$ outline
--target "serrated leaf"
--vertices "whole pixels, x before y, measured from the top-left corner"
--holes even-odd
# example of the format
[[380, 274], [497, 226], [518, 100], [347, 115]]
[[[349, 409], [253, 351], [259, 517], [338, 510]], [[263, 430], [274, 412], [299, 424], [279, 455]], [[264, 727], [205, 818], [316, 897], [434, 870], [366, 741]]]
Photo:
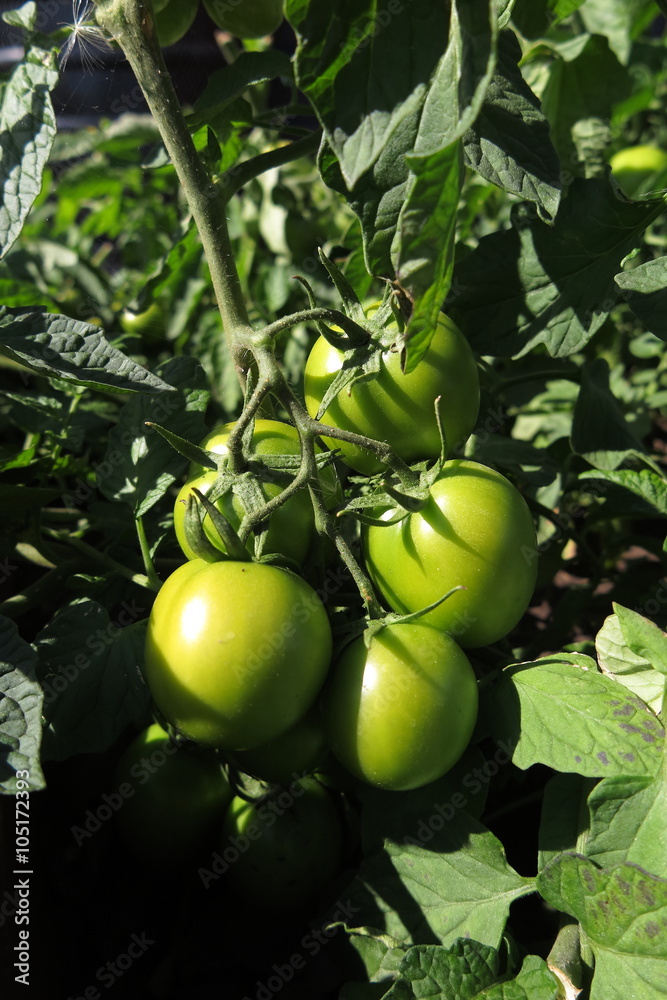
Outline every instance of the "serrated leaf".
[[0, 108], [0, 259], [6, 255], [18, 236], [34, 202], [41, 190], [43, 174], [56, 133], [56, 118], [50, 95], [59, 77], [54, 53], [32, 44], [23, 59], [14, 70], [2, 93], [2, 104]]
[[609, 386], [609, 368], [605, 359], [598, 358], [582, 366], [580, 391], [574, 409], [571, 437], [571, 445], [574, 453], [583, 457], [595, 467], [607, 470], [614, 470], [630, 456], [643, 453], [644, 448], [627, 422]]
[[614, 281], [620, 262], [636, 245], [641, 233], [664, 209], [661, 201], [626, 203], [617, 199], [606, 179], [574, 179], [551, 227], [539, 220], [534, 205], [524, 202], [513, 211], [511, 229], [482, 237], [477, 248], [456, 265], [446, 310], [468, 337], [477, 354], [519, 357], [543, 343], [552, 357], [565, 357], [583, 348], [600, 327], [616, 303], [619, 291]]
[[664, 743], [664, 731], [658, 719], [646, 704], [622, 686], [596, 670], [594, 661], [580, 654], [560, 653], [530, 663], [516, 664], [505, 669], [499, 682], [484, 698], [493, 698], [493, 710], [490, 714], [492, 736], [514, 746], [513, 761], [522, 770], [540, 762], [559, 771], [576, 773], [590, 777], [642, 774], [654, 775], [660, 767]]
[[641, 658], [650, 663], [652, 667], [663, 675], [667, 675], [667, 634], [654, 623], [643, 616], [615, 602], [613, 607], [619, 622], [624, 640], [629, 651], [636, 656]]
[[626, 863], [608, 870], [600, 869], [589, 859], [567, 854], [556, 859], [537, 877], [538, 890], [551, 905], [574, 916], [581, 924], [595, 956], [595, 969], [589, 1000], [626, 1000], [630, 997], [652, 998], [667, 995], [667, 952], [664, 944], [667, 933], [667, 881], [648, 874], [638, 867]]
[[662, 518], [667, 516], [667, 482], [654, 471], [647, 469], [636, 470], [623, 469], [617, 470], [584, 471], [579, 476], [579, 480], [594, 481], [600, 484], [596, 488], [596, 496], [604, 498], [600, 509], [603, 515], [610, 518], [621, 516], [648, 518]]
[[603, 867], [609, 868], [622, 862], [632, 862], [654, 875], [667, 879], [667, 782], [664, 768], [655, 778], [644, 777], [606, 778], [594, 788], [588, 799], [590, 814], [590, 831], [586, 844], [586, 855]]
[[438, 945], [420, 945], [408, 949], [400, 965], [401, 980], [386, 994], [386, 1000], [398, 1000], [403, 997], [431, 1000], [471, 1000], [476, 997], [486, 996], [485, 987], [490, 986], [498, 977], [500, 964], [498, 952], [493, 948], [467, 938], [458, 938], [449, 949]]
[[276, 49], [272, 49], [262, 52], [240, 52], [232, 63], [217, 71], [211, 75], [203, 92], [198, 98], [191, 113], [187, 119], [188, 125], [193, 132], [208, 124], [218, 128], [221, 123], [228, 123], [224, 111], [253, 86], [281, 77], [289, 81], [293, 76], [292, 63], [286, 54]]
[[109, 433], [108, 447], [104, 460], [97, 469], [98, 487], [108, 499], [121, 501], [130, 505], [136, 518], [142, 516], [160, 499], [172, 484], [186, 469], [187, 459], [181, 455], [157, 432], [147, 427], [146, 422], [159, 423], [180, 437], [195, 441], [203, 439], [206, 432], [204, 416], [209, 397], [204, 373], [196, 359], [184, 356], [172, 359], [165, 364], [161, 372], [167, 382], [177, 391], [153, 400], [143, 396], [130, 399], [121, 410], [118, 421]]
[[20, 777], [28, 783], [21, 787], [36, 791], [46, 786], [40, 762], [42, 692], [35, 675], [37, 658], [31, 646], [21, 638], [14, 622], [0, 615], [0, 792], [10, 794], [17, 791], [17, 772], [27, 772], [28, 776], [22, 773]]
[[110, 392], [154, 393], [169, 390], [169, 385], [111, 345], [99, 327], [64, 316], [45, 313], [35, 309], [6, 309], [0, 307], [0, 353], [42, 376], [53, 376], [74, 384]]
[[615, 276], [615, 281], [621, 292], [621, 297], [628, 305], [647, 330], [663, 340], [667, 340], [667, 328], [663, 319], [667, 313], [667, 257], [663, 256], [639, 265], [631, 270], [621, 272]]
[[657, 714], [661, 712], [667, 682], [663, 674], [658, 671], [650, 659], [629, 647], [624, 630], [618, 616], [614, 614], [606, 618], [596, 637], [595, 643], [600, 669], [643, 700]]
[[[355, 910], [355, 919], [359, 925], [373, 926], [400, 940], [417, 944], [443, 943], [448, 946], [463, 935], [495, 948], [500, 943], [512, 900], [532, 892], [532, 880], [520, 877], [507, 863], [502, 845], [491, 833], [463, 809], [451, 808], [452, 802], [436, 803], [432, 814], [405, 824], [400, 842], [395, 829], [382, 850], [364, 860], [348, 893]], [[401, 823], [397, 815], [395, 827]]]
[[527, 955], [524, 959], [521, 969], [516, 977], [510, 980], [496, 984], [489, 989], [483, 990], [478, 994], [479, 1000], [558, 1000], [561, 995], [559, 982], [542, 958], [535, 955]]
[[479, 115], [464, 137], [464, 151], [467, 164], [487, 180], [510, 193], [535, 203], [543, 219], [550, 221], [555, 217], [560, 203], [561, 181], [561, 164], [550, 138], [549, 125], [541, 109], [539, 101], [525, 82], [519, 66], [522, 51], [512, 30], [500, 33], [498, 48], [498, 63]]
[[142, 719], [150, 704], [149, 693], [140, 673], [146, 630], [134, 624], [148, 614], [148, 607], [139, 606], [136, 602], [126, 603], [119, 613], [117, 621], [111, 621], [105, 609], [94, 601], [84, 600], [79, 603], [62, 608], [36, 638], [34, 646], [40, 661], [38, 672], [44, 693], [43, 711], [45, 720], [43, 750], [45, 760], [64, 760], [78, 753], [101, 753], [112, 745], [128, 725]]

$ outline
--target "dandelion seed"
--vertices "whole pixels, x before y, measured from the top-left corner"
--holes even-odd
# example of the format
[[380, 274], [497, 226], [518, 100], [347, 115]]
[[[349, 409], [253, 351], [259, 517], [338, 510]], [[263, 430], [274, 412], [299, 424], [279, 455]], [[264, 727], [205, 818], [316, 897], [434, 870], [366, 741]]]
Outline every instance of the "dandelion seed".
[[100, 66], [102, 62], [97, 53], [102, 53], [110, 49], [109, 41], [103, 29], [96, 23], [94, 15], [95, 4], [90, 0], [72, 0], [72, 13], [73, 23], [69, 26], [72, 32], [60, 52], [61, 69], [64, 69], [70, 56], [78, 43], [81, 61], [84, 70], [91, 70]]

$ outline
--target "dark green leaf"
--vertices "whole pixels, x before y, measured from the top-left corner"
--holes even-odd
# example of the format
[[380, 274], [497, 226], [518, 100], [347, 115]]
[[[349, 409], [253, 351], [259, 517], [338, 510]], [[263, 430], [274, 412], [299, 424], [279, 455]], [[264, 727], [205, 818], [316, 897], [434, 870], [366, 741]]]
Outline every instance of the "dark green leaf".
[[386, 994], [387, 1000], [398, 1000], [403, 997], [410, 998], [430, 998], [440, 1000], [472, 1000], [476, 997], [486, 997], [485, 989], [493, 984], [498, 978], [500, 964], [498, 952], [490, 947], [466, 938], [459, 938], [448, 949], [438, 945], [420, 945], [408, 949], [400, 965], [401, 980]]
[[613, 279], [621, 261], [637, 244], [642, 232], [663, 210], [663, 202], [629, 203], [618, 200], [606, 179], [574, 180], [552, 227], [538, 220], [534, 204], [522, 203], [513, 214], [513, 228], [483, 237], [478, 247], [456, 266], [447, 309], [480, 354], [521, 356], [542, 343], [553, 357], [565, 357], [581, 349], [601, 326], [617, 302], [618, 290]]
[[609, 368], [605, 359], [599, 358], [583, 366], [580, 391], [575, 404], [571, 436], [571, 444], [573, 452], [584, 457], [591, 465], [604, 470], [615, 470], [629, 457], [643, 453], [644, 449], [628, 424], [609, 386]]
[[186, 470], [187, 460], [172, 447], [160, 434], [146, 426], [147, 422], [159, 423], [178, 436], [193, 441], [201, 440], [206, 432], [204, 416], [209, 397], [203, 370], [193, 357], [172, 358], [161, 370], [163, 379], [179, 391], [153, 399], [145, 396], [135, 397], [128, 401], [122, 409], [117, 423], [110, 432], [107, 452], [104, 461], [97, 470], [98, 487], [108, 499], [122, 501], [132, 507], [135, 517], [142, 516], [161, 498], [169, 487]]
[[288, 56], [276, 49], [263, 52], [241, 52], [231, 64], [212, 74], [205, 89], [194, 105], [193, 111], [188, 117], [189, 127], [195, 131], [205, 125], [215, 125], [225, 118], [225, 110], [246, 92], [248, 88], [281, 77], [288, 80], [293, 76], [292, 64]]
[[18, 777], [28, 783], [19, 787], [35, 791], [44, 787], [45, 783], [40, 763], [42, 693], [35, 676], [37, 658], [30, 645], [21, 638], [14, 623], [4, 616], [0, 616], [0, 792], [10, 794], [17, 791], [17, 772], [21, 772]]
[[503, 31], [499, 38], [498, 63], [479, 115], [464, 138], [464, 151], [467, 163], [487, 180], [510, 193], [535, 203], [542, 217], [549, 221], [556, 215], [560, 201], [561, 181], [561, 164], [550, 138], [549, 125], [540, 108], [540, 103], [525, 82], [518, 64], [521, 57], [521, 49], [513, 31]]
[[36, 309], [3, 309], [0, 313], [0, 353], [23, 365], [38, 374], [61, 378], [68, 382], [110, 392], [156, 393], [171, 388], [164, 381], [133, 361], [109, 343], [99, 327], [63, 316], [48, 314]]
[[667, 257], [663, 256], [642, 264], [631, 270], [622, 272], [615, 276], [615, 282], [621, 290], [621, 299], [626, 302], [646, 329], [663, 340], [667, 340], [667, 325], [664, 320], [667, 313]]
[[42, 179], [56, 132], [56, 118], [51, 99], [51, 92], [57, 84], [59, 76], [54, 53], [34, 45], [30, 46], [23, 60], [17, 65], [3, 91], [0, 112], [0, 183], [2, 195], [0, 199], [0, 258], [4, 257], [16, 240], [30, 210], [42, 187]]
[[79, 753], [100, 753], [112, 746], [126, 727], [141, 720], [148, 709], [150, 697], [140, 672], [146, 631], [136, 624], [148, 614], [148, 606], [139, 606], [135, 601], [125, 602], [115, 621], [110, 620], [106, 610], [94, 601], [85, 601], [63, 608], [38, 635], [35, 644], [40, 663], [38, 671], [44, 694], [43, 714], [45, 718], [44, 749], [45, 759], [62, 760]]
[[647, 469], [635, 470], [621, 469], [613, 471], [600, 471], [588, 470], [580, 474], [579, 480], [596, 482], [595, 495], [604, 499], [600, 509], [603, 515], [610, 518], [620, 517], [667, 518], [667, 482], [654, 471]]

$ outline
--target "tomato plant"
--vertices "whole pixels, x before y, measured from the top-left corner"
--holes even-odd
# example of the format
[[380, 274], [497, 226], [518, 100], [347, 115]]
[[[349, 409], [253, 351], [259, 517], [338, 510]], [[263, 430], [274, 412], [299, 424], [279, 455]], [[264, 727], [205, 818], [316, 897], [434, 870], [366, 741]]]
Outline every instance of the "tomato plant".
[[242, 39], [260, 38], [269, 35], [278, 28], [283, 19], [283, 0], [224, 0], [203, 0], [204, 7], [211, 18], [218, 27]]
[[186, 747], [173, 741], [159, 724], [155, 723], [136, 736], [125, 749], [117, 762], [114, 779], [123, 801], [115, 816], [116, 826], [129, 851], [141, 862], [162, 866], [192, 860], [207, 842], [221, 822], [232, 799], [233, 793], [215, 752], [194, 747]]
[[[329, 425], [369, 437], [388, 441], [396, 453], [407, 462], [437, 457], [442, 449], [435, 410], [436, 397], [441, 397], [440, 413], [449, 455], [460, 450], [474, 428], [479, 406], [479, 383], [475, 358], [464, 336], [447, 316], [441, 314], [424, 358], [411, 374], [402, 374], [400, 352], [389, 350], [382, 354], [380, 373], [376, 378], [357, 382], [342, 390], [328, 406], [322, 418]], [[344, 353], [321, 336], [315, 343], [306, 362], [304, 373], [304, 391], [306, 405], [311, 416], [316, 415], [327, 390], [344, 362]], [[344, 461], [357, 471], [366, 474], [378, 472], [383, 466], [374, 455], [360, 447], [345, 441], [326, 439], [329, 445], [339, 450]]]
[[123, 330], [128, 333], [135, 333], [143, 336], [158, 338], [164, 336], [165, 328], [165, 319], [163, 311], [159, 303], [153, 302], [148, 308], [138, 313], [128, 309], [123, 311], [120, 318], [120, 323]]
[[422, 509], [397, 520], [395, 507], [379, 512], [380, 525], [363, 526], [363, 554], [369, 573], [389, 606], [395, 611], [415, 612], [435, 602], [456, 587], [463, 587], [423, 617], [423, 621], [447, 630], [464, 647], [482, 646], [503, 638], [517, 623], [528, 607], [536, 581], [538, 550], [533, 519], [523, 497], [505, 477], [489, 468], [468, 460], [455, 460], [445, 463]]
[[629, 197], [635, 197], [651, 190], [658, 190], [665, 187], [667, 183], [667, 152], [653, 145], [645, 144], [622, 149], [615, 153], [610, 160], [611, 172], [621, 188]]
[[322, 685], [330, 664], [332, 643], [327, 614], [319, 598], [302, 578], [271, 565], [225, 561], [214, 563], [193, 560], [178, 568], [163, 585], [151, 611], [146, 642], [146, 678], [155, 702], [166, 720], [183, 734], [204, 745], [246, 750], [275, 738], [295, 724], [311, 706]]
[[174, 44], [182, 39], [194, 22], [199, 5], [199, 0], [167, 0], [167, 3], [159, 3], [154, 9], [157, 34], [160, 45], [166, 47]]
[[331, 792], [314, 778], [307, 777], [291, 783], [286, 789], [270, 791], [263, 797], [253, 802], [237, 796], [231, 803], [223, 825], [221, 849], [223, 859], [228, 861], [227, 881], [247, 903], [283, 912], [304, 907], [330, 884], [342, 862], [343, 836], [339, 815]]
[[457, 762], [470, 741], [477, 716], [478, 695], [475, 674], [466, 655], [446, 633], [427, 625], [408, 623], [385, 626], [367, 639], [362, 635], [346, 647], [334, 666], [324, 697], [324, 708], [327, 734], [334, 753], [349, 771], [372, 785], [395, 791], [417, 788], [439, 778]]

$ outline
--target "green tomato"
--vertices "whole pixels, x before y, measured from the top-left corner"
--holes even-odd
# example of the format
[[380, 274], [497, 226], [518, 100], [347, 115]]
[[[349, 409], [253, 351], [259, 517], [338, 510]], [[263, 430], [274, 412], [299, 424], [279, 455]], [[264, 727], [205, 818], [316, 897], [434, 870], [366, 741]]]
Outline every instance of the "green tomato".
[[646, 144], [626, 148], [613, 155], [610, 161], [611, 172], [618, 184], [626, 195], [631, 198], [653, 191], [663, 189], [667, 184], [667, 152], [655, 146]]
[[261, 38], [271, 34], [279, 27], [283, 19], [283, 0], [203, 0], [204, 6], [209, 16], [218, 27], [241, 39]]
[[223, 863], [227, 866], [225, 877], [236, 892], [251, 905], [281, 911], [299, 909], [314, 901], [319, 893], [329, 885], [339, 870], [343, 853], [343, 836], [338, 812], [332, 794], [314, 778], [304, 778], [292, 783], [288, 788], [272, 790], [263, 798], [253, 802], [238, 797], [233, 800], [224, 820], [220, 853]]
[[233, 750], [249, 749], [274, 739], [295, 724], [310, 709], [326, 677], [331, 658], [332, 640], [328, 617], [320, 599], [305, 581], [287, 570], [267, 564], [223, 560], [215, 563], [193, 560], [180, 566], [164, 583], [157, 596], [148, 623], [145, 660], [146, 680], [156, 704], [166, 722], [197, 743]]
[[185, 35], [194, 22], [199, 6], [199, 0], [168, 0], [163, 4], [154, 4], [155, 23], [159, 43], [161, 47], [167, 47], [176, 43]]
[[477, 717], [478, 699], [476, 678], [468, 658], [453, 639], [442, 631], [420, 623], [387, 625], [372, 636], [367, 645], [363, 634], [344, 649], [334, 667], [323, 697], [326, 731], [334, 754], [353, 775], [379, 788], [402, 791], [420, 787], [439, 778], [457, 762], [470, 741]]
[[[474, 356], [465, 337], [448, 317], [441, 313], [430, 347], [416, 369], [408, 375], [402, 374], [399, 353], [387, 351], [382, 356], [380, 373], [376, 379], [358, 382], [340, 392], [327, 409], [321, 420], [331, 426], [387, 442], [400, 457], [408, 463], [438, 457], [441, 447], [435, 412], [435, 398], [442, 396], [441, 414], [449, 454], [461, 447], [473, 430], [479, 409], [479, 380]], [[315, 343], [307, 360], [304, 373], [304, 392], [306, 407], [311, 416], [315, 416], [327, 390], [343, 363], [344, 354], [321, 337]], [[356, 471], [370, 475], [378, 472], [384, 467], [371, 452], [342, 441], [324, 438], [329, 447], [339, 449], [343, 460]]]
[[145, 310], [138, 313], [126, 309], [121, 315], [120, 324], [123, 330], [128, 333], [133, 333], [150, 337], [160, 337], [164, 335], [165, 329], [165, 319], [162, 308], [158, 302], [154, 302]]
[[[497, 641], [515, 626], [528, 607], [536, 581], [538, 549], [532, 516], [521, 494], [504, 476], [489, 468], [470, 460], [453, 460], [445, 463], [424, 507], [394, 524], [362, 526], [362, 545], [368, 573], [389, 607], [398, 612], [416, 612], [438, 600], [459, 584], [467, 589], [457, 591], [420, 620], [449, 632], [463, 647], [477, 647]], [[379, 519], [388, 522], [397, 513], [393, 508], [380, 512]]]
[[233, 797], [233, 793], [214, 751], [178, 746], [157, 722], [138, 735], [123, 752], [116, 766], [114, 787], [121, 803], [114, 816], [120, 837], [130, 852], [140, 860], [155, 865], [165, 865], [184, 861], [194, 857], [223, 818]]
[[231, 761], [245, 773], [261, 781], [286, 785], [305, 774], [314, 773], [326, 761], [329, 751], [320, 714], [317, 708], [313, 708], [290, 729], [273, 740], [254, 749], [234, 752]]

